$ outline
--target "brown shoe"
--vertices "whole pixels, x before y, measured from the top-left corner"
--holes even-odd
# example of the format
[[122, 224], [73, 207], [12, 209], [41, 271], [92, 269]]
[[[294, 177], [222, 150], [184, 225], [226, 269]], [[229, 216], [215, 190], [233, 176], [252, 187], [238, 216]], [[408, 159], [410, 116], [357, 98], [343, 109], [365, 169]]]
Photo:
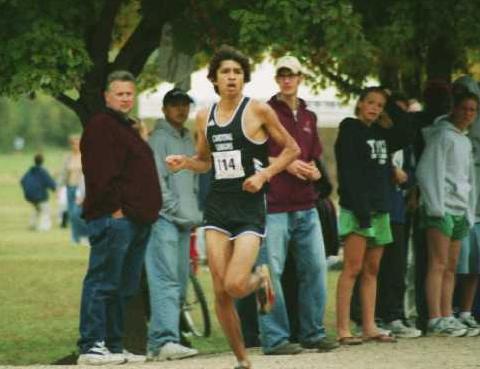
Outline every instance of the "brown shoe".
[[270, 273], [268, 265], [264, 264], [257, 267], [256, 271], [259, 275], [261, 279], [260, 286], [256, 292], [258, 312], [262, 315], [269, 313], [272, 309], [275, 301], [275, 295], [272, 282], [270, 277]]

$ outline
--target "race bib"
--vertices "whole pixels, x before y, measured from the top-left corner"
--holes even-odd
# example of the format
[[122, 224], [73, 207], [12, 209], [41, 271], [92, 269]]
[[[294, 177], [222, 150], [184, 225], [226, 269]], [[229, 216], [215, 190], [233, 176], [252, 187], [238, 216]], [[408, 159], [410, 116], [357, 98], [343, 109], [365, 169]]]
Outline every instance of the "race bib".
[[246, 176], [242, 165], [241, 154], [241, 150], [232, 150], [234, 151], [213, 152], [213, 158], [215, 170], [215, 179], [219, 180], [223, 179], [227, 179], [240, 178]]

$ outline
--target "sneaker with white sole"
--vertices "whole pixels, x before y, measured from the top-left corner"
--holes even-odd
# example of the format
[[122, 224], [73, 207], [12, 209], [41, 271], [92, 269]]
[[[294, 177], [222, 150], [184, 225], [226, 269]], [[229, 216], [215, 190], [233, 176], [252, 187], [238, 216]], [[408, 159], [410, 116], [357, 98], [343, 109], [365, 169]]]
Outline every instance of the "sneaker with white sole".
[[151, 352], [147, 353], [147, 361], [154, 361], [177, 360], [192, 357], [198, 354], [198, 350], [191, 348], [186, 347], [178, 343], [169, 342], [161, 347], [159, 351], [155, 353]]
[[403, 322], [402, 320], [398, 319], [391, 322], [383, 324], [383, 328], [390, 331], [395, 337], [400, 338], [417, 338], [421, 336], [422, 334], [423, 333], [419, 330], [415, 328], [406, 326]]
[[443, 317], [439, 318], [433, 325], [430, 321], [428, 324], [427, 331], [427, 336], [452, 337], [461, 337], [465, 336], [467, 332], [467, 328], [463, 326], [458, 325], [455, 318], [449, 317]]
[[112, 354], [105, 345], [104, 342], [97, 342], [86, 352], [79, 355], [77, 362], [77, 365], [114, 365], [125, 364], [126, 360], [123, 354]]
[[463, 317], [465, 318], [460, 317], [456, 319], [456, 320], [462, 324], [467, 328], [467, 332], [466, 336], [469, 337], [475, 337], [480, 335], [480, 325], [473, 316], [470, 315], [469, 317]]
[[115, 355], [119, 357], [123, 357], [126, 363], [138, 363], [145, 362], [146, 360], [146, 356], [142, 355], [137, 355], [130, 352], [125, 349], [124, 349], [122, 353], [112, 353], [112, 355]]

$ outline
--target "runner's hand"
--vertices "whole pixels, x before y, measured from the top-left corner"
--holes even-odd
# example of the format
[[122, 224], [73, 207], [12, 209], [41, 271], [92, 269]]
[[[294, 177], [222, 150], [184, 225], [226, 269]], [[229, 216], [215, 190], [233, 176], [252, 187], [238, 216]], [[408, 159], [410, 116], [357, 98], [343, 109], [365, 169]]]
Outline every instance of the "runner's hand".
[[243, 190], [251, 193], [255, 193], [261, 190], [263, 186], [268, 179], [266, 175], [260, 172], [259, 172], [247, 178], [243, 183], [242, 188]]

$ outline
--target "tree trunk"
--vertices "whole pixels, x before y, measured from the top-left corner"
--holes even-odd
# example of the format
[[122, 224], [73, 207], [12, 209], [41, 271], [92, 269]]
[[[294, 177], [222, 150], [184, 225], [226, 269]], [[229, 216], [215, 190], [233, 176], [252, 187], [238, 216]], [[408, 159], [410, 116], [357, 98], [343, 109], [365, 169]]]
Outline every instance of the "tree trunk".
[[443, 80], [450, 83], [454, 64], [456, 60], [456, 54], [454, 45], [452, 43], [452, 39], [447, 33], [439, 35], [432, 41], [428, 47], [427, 53], [426, 68], [427, 80], [438, 79]]

